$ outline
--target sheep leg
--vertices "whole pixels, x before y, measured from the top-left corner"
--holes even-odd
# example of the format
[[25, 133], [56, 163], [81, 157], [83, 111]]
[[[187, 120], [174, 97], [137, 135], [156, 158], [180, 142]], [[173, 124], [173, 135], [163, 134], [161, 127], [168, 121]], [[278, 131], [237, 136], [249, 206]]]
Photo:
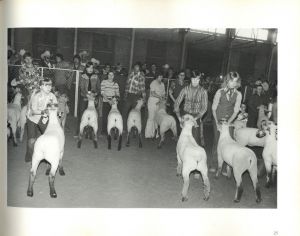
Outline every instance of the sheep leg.
[[80, 124], [80, 129], [78, 137], [77, 147], [80, 148], [81, 148], [82, 140], [82, 138], [84, 127], [87, 125], [82, 122]]
[[21, 127], [20, 138], [20, 142], [24, 141], [23, 140], [24, 132], [25, 124], [22, 124]]
[[97, 149], [98, 147], [97, 138], [97, 134], [98, 128], [95, 124], [94, 126], [92, 126], [94, 134], [94, 140], [93, 138], [94, 148]]
[[111, 149], [111, 135], [109, 131], [107, 138], [108, 142], [108, 149]]
[[51, 166], [48, 162], [47, 165], [47, 167], [45, 175], [48, 176], [49, 176], [50, 170], [51, 170]]
[[240, 202], [240, 200], [242, 196], [243, 191], [242, 182], [242, 175], [241, 171], [236, 170], [238, 169], [233, 169], [234, 176], [236, 181], [236, 190], [234, 202], [236, 203]]
[[163, 143], [165, 139], [165, 133], [161, 131], [160, 133], [160, 137], [161, 137], [159, 144], [158, 145], [159, 150], [161, 148]]
[[138, 135], [139, 137], [139, 148], [142, 148], [142, 138], [141, 133], [140, 131]]
[[277, 182], [277, 175], [276, 177], [277, 169], [275, 166], [272, 166], [272, 182], [275, 186]]
[[256, 201], [258, 203], [260, 203], [262, 199], [261, 198], [261, 194], [260, 189], [258, 185], [257, 169], [257, 165], [252, 165], [249, 169], [249, 173], [252, 181], [255, 193]]
[[65, 174], [62, 164], [62, 159], [63, 153], [61, 153], [61, 158], [60, 158], [58, 167], [59, 173], [61, 176], [64, 176]]
[[35, 180], [36, 174], [36, 173], [40, 160], [36, 159], [38, 158], [33, 158], [32, 162], [32, 166], [30, 172], [29, 184], [28, 186], [27, 195], [28, 197], [32, 197], [33, 195], [33, 185]]
[[126, 146], [129, 147], [130, 145], [130, 135], [132, 131], [132, 127], [131, 129], [128, 129], [127, 133], [127, 137]]
[[11, 127], [13, 136], [13, 146], [17, 146], [17, 140], [16, 133], [17, 127], [15, 123], [14, 125], [12, 121]]
[[227, 163], [226, 171], [227, 169], [227, 179], [230, 179], [231, 177], [232, 171], [231, 173], [231, 168]]
[[122, 143], [122, 134], [120, 131], [119, 138], [118, 147], [118, 151], [122, 150], [121, 149]]
[[177, 172], [176, 176], [180, 176], [182, 173], [182, 162], [178, 154], [177, 156]]
[[272, 166], [271, 162], [267, 161], [263, 161], [265, 162], [265, 166], [267, 174], [266, 179], [266, 183], [265, 187], [268, 188], [272, 185], [272, 181], [271, 183], [272, 177], [271, 179], [272, 173]]
[[206, 163], [207, 162], [203, 163], [205, 162], [201, 163], [201, 167], [199, 168], [197, 168], [200, 172], [202, 176], [204, 187], [204, 199], [206, 202], [209, 198], [210, 190], [210, 183], [208, 177], [208, 171]]
[[114, 140], [117, 140], [118, 136], [117, 133], [117, 129], [118, 128], [114, 127]]
[[224, 162], [220, 151], [219, 150], [217, 151], [218, 153], [217, 157], [218, 155], [218, 168], [216, 172], [215, 178], [217, 179], [218, 178], [220, 174], [222, 169], [223, 163]]
[[182, 174], [184, 183], [183, 182], [182, 196], [182, 200], [183, 202], [188, 200], [187, 194], [189, 186], [189, 175], [192, 169], [192, 168], [185, 166], [183, 166]]
[[51, 198], [56, 198], [57, 196], [54, 185], [55, 176], [58, 165], [58, 163], [54, 162], [51, 165], [51, 170], [49, 175], [49, 179], [50, 193]]

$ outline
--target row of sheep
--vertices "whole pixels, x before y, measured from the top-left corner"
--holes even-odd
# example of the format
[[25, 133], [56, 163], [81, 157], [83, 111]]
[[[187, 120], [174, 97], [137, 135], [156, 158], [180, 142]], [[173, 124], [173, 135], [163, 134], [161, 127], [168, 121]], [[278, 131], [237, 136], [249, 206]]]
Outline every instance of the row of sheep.
[[[245, 171], [249, 171], [252, 180], [257, 202], [261, 202], [261, 196], [257, 176], [257, 160], [253, 151], [245, 146], [263, 146], [263, 157], [267, 173], [267, 187], [271, 186], [272, 175], [277, 167], [277, 125], [265, 118], [261, 120], [261, 129], [247, 128], [244, 121], [236, 121], [234, 125], [235, 129], [234, 136], [235, 140], [230, 137], [229, 132], [229, 124], [224, 120], [217, 126], [220, 133], [220, 137], [218, 145], [218, 170], [215, 177], [218, 178], [224, 161], [228, 165], [227, 172], [228, 179], [231, 175], [231, 167], [233, 170], [233, 174], [236, 181], [236, 192], [234, 201], [239, 203], [243, 191], [242, 184], [242, 175]], [[44, 159], [50, 164], [46, 174], [49, 174], [50, 196], [57, 197], [54, 186], [54, 180], [57, 169], [61, 175], [65, 175], [62, 165], [62, 159], [64, 151], [64, 144], [65, 140], [63, 128], [64, 124], [58, 117], [60, 112], [58, 104], [49, 104], [47, 109], [49, 118], [49, 122], [46, 130], [37, 140], [34, 147], [34, 153], [32, 159], [32, 167], [30, 173], [30, 178], [27, 195], [33, 197], [33, 183], [35, 178], [36, 170], [40, 161]], [[196, 142], [192, 135], [192, 127], [197, 125], [196, 121], [191, 115], [185, 115], [180, 121], [182, 129], [176, 148], [178, 165], [177, 170], [177, 175], [182, 175], [184, 183], [182, 193], [182, 201], [188, 200], [187, 195], [189, 183], [189, 176], [192, 171], [197, 170], [201, 173], [204, 183], [204, 199], [208, 201], [210, 192], [210, 184], [207, 171], [207, 156], [205, 150], [200, 146]], [[78, 147], [81, 146], [83, 131], [86, 126], [92, 127], [95, 135], [98, 129], [97, 120], [97, 114], [94, 103], [95, 95], [91, 93], [87, 96], [89, 100], [88, 107], [84, 112], [81, 120]], [[118, 129], [119, 141], [118, 150], [121, 150], [123, 127], [123, 123], [121, 115], [117, 108], [117, 98], [112, 98], [112, 107], [108, 117], [108, 123], [107, 127], [108, 137], [108, 148], [111, 149], [111, 129]], [[141, 117], [140, 110], [144, 103], [143, 99], [139, 99], [136, 106], [130, 113], [127, 122], [128, 129], [126, 146], [130, 144], [130, 134], [133, 127], [136, 129], [139, 137], [139, 146], [142, 147], [141, 136]], [[14, 127], [21, 123], [21, 115], [22, 111], [20, 103], [21, 95], [17, 93], [13, 102], [8, 107], [8, 119], [10, 126]], [[165, 112], [165, 104], [162, 102], [159, 104], [162, 118], [160, 123], [161, 137], [160, 146], [164, 138], [162, 131], [174, 128], [174, 136], [177, 137], [175, 120]], [[97, 148], [97, 135], [94, 136], [94, 140], [95, 148]], [[12, 124], [16, 120], [16, 125]]]

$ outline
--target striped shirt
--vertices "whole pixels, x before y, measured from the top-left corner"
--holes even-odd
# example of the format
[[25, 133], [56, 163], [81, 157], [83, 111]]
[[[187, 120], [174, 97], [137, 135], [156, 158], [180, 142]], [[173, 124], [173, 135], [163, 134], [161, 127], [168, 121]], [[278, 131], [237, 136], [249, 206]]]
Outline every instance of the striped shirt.
[[139, 72], [136, 74], [135, 75], [133, 71], [129, 76], [127, 80], [125, 91], [126, 93], [137, 94], [145, 94], [145, 78], [143, 74], [144, 73]]
[[193, 88], [191, 84], [182, 89], [174, 104], [174, 110], [175, 112], [179, 112], [179, 107], [183, 99], [185, 99], [184, 107], [184, 111], [191, 114], [198, 114], [202, 117], [205, 113], [207, 109], [208, 98], [206, 90], [199, 86], [197, 88]]
[[[112, 98], [114, 96], [120, 96], [119, 87], [118, 83], [117, 83], [113, 81], [112, 82], [108, 80], [103, 80], [101, 83], [101, 93], [102, 97], [104, 95], [108, 98]], [[108, 102], [108, 101], [104, 96], [103, 101], [104, 102]]]

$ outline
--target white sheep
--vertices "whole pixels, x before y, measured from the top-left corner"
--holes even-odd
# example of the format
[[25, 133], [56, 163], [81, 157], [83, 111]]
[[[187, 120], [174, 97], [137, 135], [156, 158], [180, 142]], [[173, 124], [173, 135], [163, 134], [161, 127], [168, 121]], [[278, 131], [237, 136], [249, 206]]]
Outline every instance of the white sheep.
[[108, 149], [111, 149], [111, 131], [114, 127], [115, 131], [115, 140], [116, 138], [116, 128], [118, 131], [119, 139], [118, 146], [118, 150], [121, 150], [122, 142], [123, 124], [123, 120], [120, 112], [119, 111], [117, 107], [118, 102], [116, 97], [113, 97], [111, 100], [112, 103], [110, 112], [109, 112], [107, 120], [108, 120], [107, 125], [107, 131], [108, 137], [107, 135], [108, 143]]
[[127, 139], [126, 146], [129, 146], [130, 142], [130, 135], [134, 128], [136, 129], [138, 134], [139, 140], [139, 145], [140, 149], [142, 147], [141, 132], [142, 128], [141, 119], [141, 107], [143, 106], [144, 102], [143, 98], [141, 98], [137, 100], [137, 104], [130, 112], [128, 116], [127, 123]]
[[197, 123], [193, 116], [187, 114], [182, 117], [183, 125], [182, 130], [178, 140], [176, 149], [177, 155], [177, 163], [178, 161], [177, 170], [177, 174], [178, 176], [182, 175], [184, 182], [182, 192], [182, 201], [187, 201], [188, 199], [187, 194], [189, 186], [189, 176], [192, 171], [197, 170], [202, 174], [202, 178], [204, 183], [204, 200], [208, 200], [210, 192], [210, 183], [208, 177], [207, 160], [207, 156], [205, 150], [200, 146], [196, 142], [192, 134], [192, 130], [193, 126], [197, 126]]
[[[176, 121], [174, 117], [170, 115], [166, 112], [166, 100], [164, 99], [162, 100], [161, 100], [157, 103], [158, 107], [158, 109], [156, 112], [154, 119], [159, 128], [159, 134], [161, 138], [159, 144], [158, 143], [158, 148], [161, 148], [163, 143], [165, 139], [165, 133], [170, 129], [172, 130], [175, 141], [177, 138], [177, 130]], [[156, 130], [156, 135], [158, 135], [158, 127]]]
[[259, 112], [258, 110], [258, 113], [257, 128], [261, 129], [264, 124], [269, 120], [268, 116], [264, 113], [269, 110], [263, 105], [260, 105], [258, 108]]
[[17, 146], [17, 139], [16, 134], [17, 128], [21, 127], [20, 126], [21, 108], [21, 104], [22, 94], [19, 92], [17, 92], [14, 97], [13, 102], [8, 104], [7, 107], [7, 120], [12, 130], [13, 138], [13, 142], [14, 146]]
[[27, 121], [28, 105], [24, 105], [26, 106], [23, 106], [21, 110], [20, 121], [21, 132], [20, 133], [20, 140], [22, 143], [23, 139], [25, 127], [25, 125]]
[[259, 130], [260, 129], [255, 128], [243, 127], [244, 128], [235, 129], [234, 133], [234, 137], [237, 143], [238, 143], [243, 146], [247, 146], [254, 147], [252, 146], [264, 147], [265, 142], [265, 138], [264, 137], [260, 138], [259, 139], [256, 135]]
[[236, 183], [236, 192], [234, 202], [239, 202], [241, 198], [243, 190], [242, 185], [242, 175], [245, 171], [249, 172], [253, 185], [256, 197], [256, 201], [258, 204], [261, 200], [261, 195], [260, 190], [258, 186], [257, 169], [257, 160], [254, 152], [248, 148], [245, 147], [239, 144], [231, 138], [229, 131], [229, 125], [226, 121], [222, 121], [221, 124], [218, 124], [218, 130], [220, 131], [220, 135], [217, 148], [218, 160], [218, 169], [216, 173], [216, 178], [218, 178], [220, 174], [224, 160], [227, 164], [227, 174], [229, 179], [231, 175], [231, 171], [230, 167], [232, 167]]
[[45, 160], [52, 166], [47, 169], [46, 174], [49, 174], [50, 196], [55, 199], [57, 196], [54, 186], [54, 181], [57, 169], [58, 167], [60, 175], [65, 175], [62, 164], [62, 160], [64, 152], [65, 136], [62, 128], [60, 124], [58, 119], [57, 114], [58, 109], [56, 104], [51, 103], [47, 105], [47, 109], [49, 120], [47, 127], [43, 135], [38, 137], [34, 145], [34, 150], [32, 158], [32, 166], [30, 172], [30, 176], [28, 188], [27, 192], [27, 196], [32, 197], [33, 195], [33, 186], [36, 174], [37, 169], [40, 161]]
[[97, 111], [95, 107], [95, 99], [96, 95], [94, 93], [88, 92], [87, 96], [88, 100], [88, 105], [87, 109], [83, 112], [81, 119], [80, 128], [77, 145], [78, 148], [81, 148], [83, 132], [84, 128], [88, 126], [92, 127], [94, 133], [94, 137], [93, 141], [94, 145], [94, 148], [98, 148], [97, 138], [98, 124], [98, 116]]
[[273, 121], [268, 121], [266, 125], [264, 126], [263, 127], [263, 132], [258, 132], [258, 136], [261, 137], [261, 136], [265, 136], [265, 143], [262, 155], [263, 157], [264, 162], [267, 174], [266, 181], [266, 187], [268, 188], [272, 185], [272, 181], [274, 181], [274, 177], [277, 167], [277, 125], [275, 125]]
[[63, 93], [57, 97], [58, 103], [58, 113], [63, 130], [64, 130], [67, 116], [68, 113], [69, 115], [69, 108], [67, 103], [69, 100], [67, 95]]

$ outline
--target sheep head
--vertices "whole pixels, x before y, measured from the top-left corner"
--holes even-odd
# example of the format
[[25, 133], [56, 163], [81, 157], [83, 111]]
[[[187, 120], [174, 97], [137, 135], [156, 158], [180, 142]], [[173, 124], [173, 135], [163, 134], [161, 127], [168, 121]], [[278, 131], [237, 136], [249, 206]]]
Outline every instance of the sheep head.
[[182, 128], [188, 127], [192, 128], [193, 127], [199, 127], [196, 120], [192, 115], [186, 114], [182, 117], [180, 124]]
[[257, 132], [256, 137], [261, 138], [267, 135], [267, 134], [270, 135], [274, 135], [277, 141], [277, 125], [272, 121], [263, 121], [262, 123], [262, 127]]

